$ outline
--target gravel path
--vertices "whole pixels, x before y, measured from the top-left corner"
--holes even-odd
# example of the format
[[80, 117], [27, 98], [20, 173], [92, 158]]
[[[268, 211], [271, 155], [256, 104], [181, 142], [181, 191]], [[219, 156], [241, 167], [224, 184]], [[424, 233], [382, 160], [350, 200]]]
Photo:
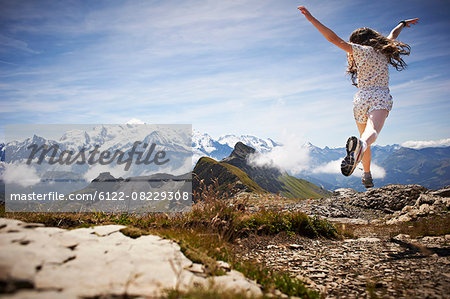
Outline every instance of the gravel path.
[[304, 238], [298, 239], [295, 244], [285, 242], [271, 238], [264, 238], [257, 244], [246, 244], [244, 239], [241, 244], [249, 249], [242, 252], [242, 258], [259, 261], [272, 268], [289, 272], [306, 282], [310, 286], [319, 291], [328, 298], [369, 298], [377, 296], [381, 298], [450, 298], [450, 235], [443, 237], [426, 237], [419, 239], [411, 239], [403, 234], [388, 240], [382, 240], [378, 238], [369, 237], [357, 239], [337, 240], [313, 240]]

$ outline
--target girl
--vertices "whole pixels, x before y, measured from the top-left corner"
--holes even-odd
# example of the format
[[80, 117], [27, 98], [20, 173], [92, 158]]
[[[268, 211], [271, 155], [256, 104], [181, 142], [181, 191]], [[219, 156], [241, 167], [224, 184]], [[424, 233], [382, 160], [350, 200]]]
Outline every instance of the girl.
[[348, 71], [351, 75], [353, 83], [360, 90], [354, 95], [353, 106], [354, 115], [360, 135], [360, 139], [354, 136], [350, 137], [347, 141], [346, 146], [347, 155], [341, 163], [341, 171], [343, 175], [350, 176], [360, 161], [362, 161], [364, 172], [362, 182], [367, 189], [374, 186], [370, 171], [371, 152], [370, 145], [374, 143], [384, 124], [393, 103], [388, 86], [389, 81], [388, 64], [390, 64], [400, 71], [407, 67], [400, 55], [409, 55], [411, 49], [408, 45], [395, 40], [400, 33], [402, 29], [418, 22], [418, 18], [401, 21], [391, 32], [387, 38], [369, 28], [359, 28], [352, 33], [348, 42], [346, 42], [312, 16], [304, 6], [297, 7], [302, 13], [324, 36], [330, 42], [347, 52], [348, 64]]

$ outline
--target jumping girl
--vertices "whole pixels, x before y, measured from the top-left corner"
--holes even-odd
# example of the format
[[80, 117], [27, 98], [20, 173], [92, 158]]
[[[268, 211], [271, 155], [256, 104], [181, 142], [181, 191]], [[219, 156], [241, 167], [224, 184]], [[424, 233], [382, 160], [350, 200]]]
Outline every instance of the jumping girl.
[[349, 42], [344, 41], [331, 30], [314, 18], [304, 6], [297, 7], [302, 13], [320, 32], [330, 42], [347, 52], [348, 72], [351, 76], [353, 84], [359, 88], [354, 97], [353, 104], [353, 111], [357, 126], [360, 133], [360, 138], [353, 136], [348, 139], [346, 145], [347, 154], [341, 164], [341, 171], [343, 175], [350, 176], [360, 161], [362, 161], [364, 172], [362, 182], [367, 189], [374, 186], [370, 170], [371, 154], [370, 146], [377, 138], [392, 107], [393, 101], [388, 87], [389, 81], [388, 63], [400, 71], [407, 67], [400, 55], [410, 55], [410, 46], [396, 40], [402, 29], [418, 22], [418, 18], [400, 21], [397, 25], [386, 38], [374, 30], [366, 27], [357, 29], [350, 35]]

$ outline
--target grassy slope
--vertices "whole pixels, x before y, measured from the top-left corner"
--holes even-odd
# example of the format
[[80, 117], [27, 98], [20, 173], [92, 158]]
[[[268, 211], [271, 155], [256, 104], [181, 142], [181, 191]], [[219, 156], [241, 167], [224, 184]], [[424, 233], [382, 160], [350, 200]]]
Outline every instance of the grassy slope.
[[[217, 174], [217, 178], [219, 182], [219, 190], [226, 190], [234, 181], [232, 180], [236, 177], [252, 191], [259, 192], [268, 192], [262, 188], [243, 171], [239, 168], [230, 164], [224, 162], [220, 162], [208, 157], [203, 157], [198, 162], [196, 169], [209, 169], [221, 167], [224, 169]], [[331, 192], [323, 189], [305, 180], [296, 178], [287, 174], [284, 174], [277, 180], [284, 185], [284, 190], [280, 191], [281, 195], [290, 198], [322, 198], [331, 195]], [[205, 173], [199, 173], [200, 177], [204, 177]], [[230, 173], [234, 176], [229, 176]]]
[[281, 192], [283, 196], [290, 198], [321, 198], [326, 197], [331, 195], [331, 192], [324, 190], [308, 181], [301, 179], [296, 178], [287, 174], [283, 174], [279, 179], [285, 186], [286, 190]]
[[[263, 193], [266, 192], [244, 172], [238, 168], [227, 163], [219, 162], [211, 158], [207, 157], [202, 157], [198, 162], [194, 170], [197, 169], [202, 169], [207, 171], [213, 168], [222, 170], [217, 174], [217, 178], [219, 183], [219, 190], [224, 190], [234, 183], [235, 183], [234, 179], [237, 178], [252, 191]], [[198, 174], [201, 175], [201, 173]]]

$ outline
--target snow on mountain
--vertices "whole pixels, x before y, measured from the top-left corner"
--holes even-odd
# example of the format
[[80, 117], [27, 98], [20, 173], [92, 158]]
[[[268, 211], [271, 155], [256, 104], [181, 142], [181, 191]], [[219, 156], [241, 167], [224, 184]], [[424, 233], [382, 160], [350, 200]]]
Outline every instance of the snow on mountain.
[[[39, 147], [47, 143], [49, 145], [57, 144], [57, 142], [53, 140], [47, 140], [44, 138], [35, 134], [33, 137], [29, 137], [22, 141], [13, 141], [5, 144], [3, 148], [4, 154], [1, 155], [5, 157], [5, 162], [18, 161], [28, 159], [30, 151], [28, 148], [31, 145], [36, 145]], [[61, 145], [60, 148], [62, 150], [66, 149], [64, 145]]]
[[58, 142], [61, 143], [65, 144], [68, 148], [73, 149], [79, 149], [83, 147], [85, 147], [90, 143], [91, 139], [89, 135], [86, 131], [80, 130], [70, 130], [72, 131], [67, 131], [59, 140]]
[[5, 161], [5, 153], [4, 149], [5, 145], [6, 144], [2, 143], [0, 145], [0, 161]]
[[196, 149], [200, 150], [205, 153], [208, 154], [218, 149], [215, 146], [216, 141], [213, 140], [210, 135], [209, 135], [205, 133], [201, 133], [197, 130], [193, 130], [193, 148]]
[[253, 148], [258, 152], [264, 153], [265, 152], [271, 151], [274, 147], [279, 145], [270, 138], [264, 139], [249, 135], [242, 135], [238, 136], [234, 135], [224, 135], [219, 137], [217, 141], [222, 144], [225, 144], [234, 149], [234, 145], [239, 141]]
[[207, 156], [217, 160], [220, 160], [227, 156], [232, 152], [233, 148], [226, 144], [222, 144], [215, 140], [209, 135], [206, 133], [201, 133], [194, 129], [192, 132], [192, 139], [193, 161], [194, 165], [198, 159], [203, 156]]
[[[33, 144], [39, 147], [44, 144], [57, 146], [54, 157], [57, 161], [61, 156], [64, 162], [75, 158], [77, 162], [85, 162], [79, 164], [74, 162], [68, 164], [64, 163], [34, 163], [30, 165], [42, 175], [49, 171], [63, 171], [84, 174], [91, 171], [94, 178], [99, 172], [110, 171], [114, 169], [121, 169], [125, 177], [141, 175], [154, 171], [158, 171], [170, 173], [179, 169], [183, 168], [184, 173], [189, 172], [191, 167], [185, 163], [191, 158], [191, 131], [189, 127], [176, 125], [152, 125], [126, 124], [124, 125], [98, 125], [86, 130], [70, 130], [65, 132], [58, 141], [51, 140], [35, 135], [22, 141], [18, 140], [7, 143], [1, 150], [2, 158], [6, 152], [5, 162], [10, 163], [24, 163], [30, 156], [31, 150], [29, 146]], [[166, 152], [170, 162], [162, 167], [154, 163], [148, 164], [130, 163], [131, 168], [124, 170], [125, 164], [117, 163], [121, 158], [116, 153], [118, 149], [123, 153], [123, 159], [128, 159], [128, 154], [132, 149], [135, 142], [142, 142], [137, 147], [137, 151], [144, 152], [143, 157], [148, 156], [151, 143], [156, 144], [155, 152], [149, 156], [150, 161], [154, 158], [156, 153], [161, 150]], [[87, 160], [95, 147], [97, 147], [97, 155], [93, 158], [98, 159], [101, 152], [108, 151], [111, 157], [117, 157], [106, 164], [98, 163], [88, 165], [79, 154], [83, 148]], [[54, 150], [49, 147], [50, 151], [46, 155], [46, 160], [53, 155]], [[43, 152], [39, 150], [34, 157], [36, 162]], [[73, 154], [68, 154], [67, 150], [71, 150]], [[144, 149], [143, 143], [149, 144]]]
[[[123, 125], [99, 125], [87, 130], [73, 130], [65, 132], [58, 141], [46, 139], [37, 135], [32, 136], [24, 140], [8, 142], [7, 144], [0, 144], [0, 152], [1, 160], [7, 163], [16, 161], [27, 160], [29, 153], [28, 146], [32, 144], [40, 145], [45, 144], [51, 145], [56, 143], [59, 147], [59, 153], [67, 149], [79, 149], [86, 146], [88, 151], [95, 145], [100, 146], [99, 151], [109, 150], [111, 152], [118, 150], [127, 151], [131, 149], [135, 141], [142, 141], [149, 144], [154, 143], [167, 152], [182, 153], [182, 157], [188, 157], [192, 154], [192, 168], [199, 158], [205, 156], [220, 160], [230, 155], [235, 145], [239, 141], [263, 153], [267, 153], [282, 145], [269, 138], [264, 139], [249, 135], [223, 135], [216, 139], [207, 134], [194, 130], [186, 129], [175, 125], [169, 128], [165, 126], [154, 125], [146, 127], [138, 124], [125, 124]], [[448, 158], [439, 160], [443, 166], [423, 175], [409, 182], [404, 170], [398, 174], [399, 165], [392, 163], [402, 158], [402, 165], [408, 165], [412, 170], [425, 168], [417, 164], [421, 161], [417, 156], [433, 157], [437, 155], [445, 157], [447, 152], [441, 153], [445, 148], [432, 148], [424, 149], [419, 152], [413, 149], [406, 150], [401, 146], [396, 144], [385, 146], [372, 146], [372, 158], [373, 162], [385, 168], [387, 175], [383, 183], [421, 183], [425, 186], [432, 187], [450, 183], [447, 173]], [[308, 169], [299, 176], [313, 182], [326, 182], [329, 189], [345, 187], [360, 188], [360, 179], [356, 177], [347, 178], [337, 173], [314, 172], [315, 169], [328, 163], [342, 159], [345, 155], [345, 148], [317, 147], [308, 142], [300, 147], [308, 149]], [[71, 166], [57, 164], [54, 170], [81, 173], [88, 171], [88, 165], [69, 165]], [[99, 168], [95, 169], [94, 177], [98, 175], [98, 171], [110, 171]], [[38, 173], [45, 173], [45, 168], [38, 168]], [[4, 169], [5, 165], [1, 165], [0, 174]], [[181, 158], [176, 163], [181, 164]], [[160, 171], [169, 171], [164, 168]], [[150, 172], [150, 168], [144, 170]], [[291, 158], [290, 154], [285, 157]]]
[[446, 139], [435, 140], [425, 141], [407, 141], [401, 144], [402, 147], [404, 147], [416, 149], [420, 149], [430, 147], [446, 147], [450, 146], [450, 138], [446, 138]]
[[72, 149], [78, 149], [82, 147], [90, 149], [98, 145], [100, 151], [108, 150], [111, 151], [119, 150], [126, 151], [132, 148], [133, 144], [137, 141], [144, 143], [150, 144], [154, 143], [159, 146], [159, 150], [172, 151], [179, 151], [188, 152], [190, 145], [189, 130], [178, 126], [147, 125], [137, 124], [126, 124], [124, 125], [98, 125], [89, 130], [74, 130], [66, 132], [60, 139], [61, 143]]

